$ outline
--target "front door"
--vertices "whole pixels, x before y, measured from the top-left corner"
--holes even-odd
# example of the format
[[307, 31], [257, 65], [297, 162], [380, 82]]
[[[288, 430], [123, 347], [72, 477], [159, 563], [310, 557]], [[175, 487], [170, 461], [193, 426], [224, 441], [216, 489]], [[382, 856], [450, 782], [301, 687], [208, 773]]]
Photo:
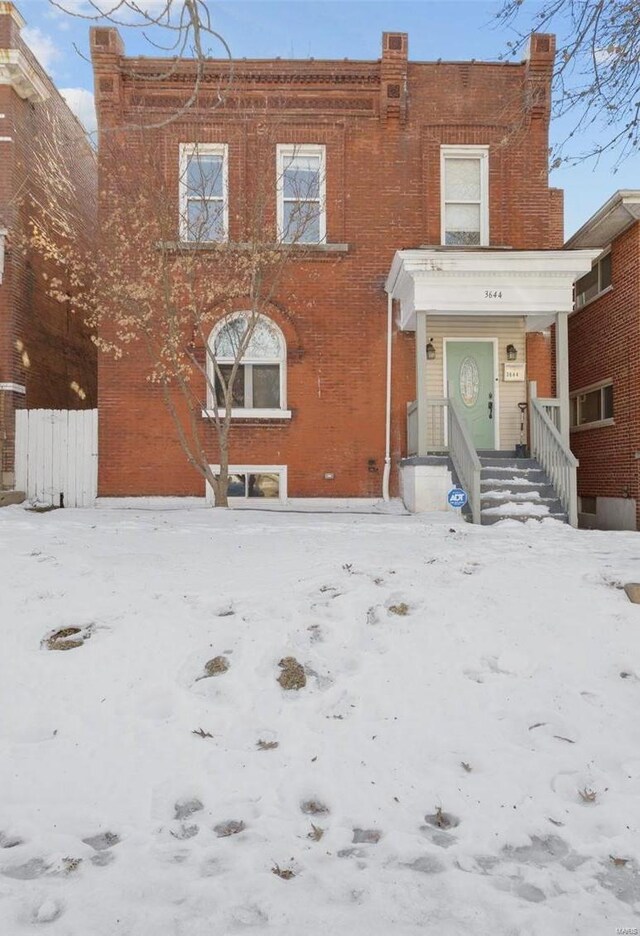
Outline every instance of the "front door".
[[474, 444], [477, 450], [489, 450], [495, 448], [495, 421], [497, 417], [494, 375], [494, 343], [489, 341], [455, 341], [451, 340], [446, 342], [447, 381], [449, 390], [448, 395], [457, 401], [459, 409], [464, 416]]

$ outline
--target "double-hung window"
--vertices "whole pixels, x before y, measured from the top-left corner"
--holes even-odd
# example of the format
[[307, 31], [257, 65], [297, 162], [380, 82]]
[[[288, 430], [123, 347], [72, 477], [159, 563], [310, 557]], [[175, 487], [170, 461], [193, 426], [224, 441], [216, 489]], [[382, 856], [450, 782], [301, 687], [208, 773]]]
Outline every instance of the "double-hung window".
[[320, 145], [298, 144], [279, 144], [277, 148], [277, 210], [278, 240], [286, 243], [317, 244], [326, 242], [326, 222], [325, 147]]
[[487, 246], [489, 242], [488, 179], [488, 148], [480, 146], [441, 147], [441, 239], [443, 245], [454, 246]]
[[228, 148], [226, 144], [201, 144], [181, 144], [180, 151], [179, 184], [180, 196], [180, 240], [188, 242], [199, 243], [220, 242], [228, 239]]

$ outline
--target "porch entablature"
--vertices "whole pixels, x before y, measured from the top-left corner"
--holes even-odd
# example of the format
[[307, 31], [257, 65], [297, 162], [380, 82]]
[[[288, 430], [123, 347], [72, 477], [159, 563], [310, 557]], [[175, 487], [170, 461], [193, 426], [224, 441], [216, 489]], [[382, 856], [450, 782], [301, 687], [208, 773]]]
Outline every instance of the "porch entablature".
[[573, 310], [573, 285], [576, 279], [588, 272], [599, 251], [592, 249], [524, 251], [518, 250], [429, 248], [396, 251], [385, 287], [388, 294], [400, 303], [399, 326], [401, 330], [416, 330], [416, 313], [451, 315], [527, 316], [549, 316]]

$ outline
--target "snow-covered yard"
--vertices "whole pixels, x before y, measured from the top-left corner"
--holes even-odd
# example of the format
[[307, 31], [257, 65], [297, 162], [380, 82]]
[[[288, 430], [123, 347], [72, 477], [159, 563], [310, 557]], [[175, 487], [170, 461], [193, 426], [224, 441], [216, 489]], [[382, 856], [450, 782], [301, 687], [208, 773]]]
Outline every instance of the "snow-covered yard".
[[[640, 540], [636, 534], [578, 532], [551, 521], [475, 528], [445, 516], [339, 515], [193, 509], [67, 510], [38, 515], [14, 506], [0, 511], [1, 696], [0, 755], [0, 933], [12, 936], [40, 931], [57, 936], [223, 936], [236, 933], [318, 936], [522, 936], [597, 936], [640, 925], [640, 607], [630, 603], [619, 585], [640, 578]], [[285, 691], [277, 681], [287, 656], [305, 665], [306, 686]], [[45, 639], [60, 628], [81, 628], [61, 639], [81, 645], [49, 650]], [[205, 663], [225, 656], [227, 670], [206, 677]]]

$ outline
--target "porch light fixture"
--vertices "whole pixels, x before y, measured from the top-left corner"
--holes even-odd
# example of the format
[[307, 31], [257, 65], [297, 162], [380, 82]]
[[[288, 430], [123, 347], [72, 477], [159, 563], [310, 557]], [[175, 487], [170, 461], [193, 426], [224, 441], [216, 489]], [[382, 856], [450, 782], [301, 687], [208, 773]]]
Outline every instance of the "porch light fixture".
[[426, 356], [427, 360], [434, 360], [436, 357], [436, 351], [431, 339], [426, 346]]
[[517, 358], [517, 349], [513, 344], [509, 344], [506, 348], [506, 355], [508, 361], [515, 361]]

